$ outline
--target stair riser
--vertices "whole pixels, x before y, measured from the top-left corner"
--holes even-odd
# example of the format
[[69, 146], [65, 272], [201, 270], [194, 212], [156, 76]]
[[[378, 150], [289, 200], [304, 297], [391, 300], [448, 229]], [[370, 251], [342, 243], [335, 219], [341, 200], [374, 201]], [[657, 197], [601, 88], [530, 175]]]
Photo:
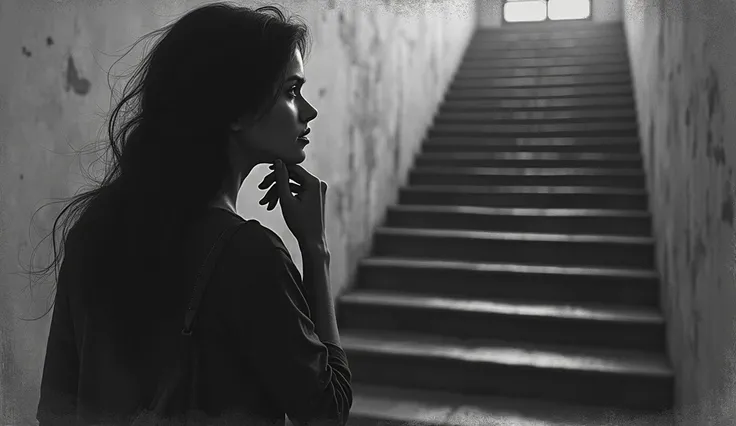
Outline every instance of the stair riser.
[[602, 32], [598, 30], [584, 30], [582, 31], [551, 32], [515, 33], [511, 32], [479, 33], [474, 36], [473, 42], [481, 43], [492, 42], [508, 44], [512, 44], [518, 42], [551, 42], [555, 41], [568, 42], [575, 42], [583, 40], [592, 40], [603, 43], [619, 43], [624, 40], [625, 35], [619, 30]]
[[565, 39], [532, 41], [522, 41], [504, 42], [489, 38], [485, 39], [476, 36], [470, 42], [468, 46], [468, 51], [471, 52], [478, 50], [506, 50], [510, 49], [519, 50], [567, 49], [578, 49], [604, 47], [611, 48], [618, 48], [626, 50], [627, 46], [624, 39], [598, 38]]
[[589, 97], [567, 98], [525, 99], [526, 98], [512, 99], [472, 99], [460, 100], [456, 99], [443, 102], [439, 109], [439, 113], [446, 111], [467, 111], [472, 112], [507, 111], [564, 111], [584, 109], [591, 109], [608, 110], [613, 108], [630, 109], [634, 107], [634, 99], [630, 96], [612, 96], [610, 97]]
[[387, 355], [348, 349], [346, 352], [350, 363], [354, 381], [383, 385], [452, 391], [464, 394], [481, 394], [502, 395], [508, 397], [520, 397], [543, 398], [548, 400], [636, 409], [666, 409], [673, 405], [673, 381], [668, 378], [651, 378], [644, 376], [632, 376], [617, 374], [589, 373], [481, 363], [473, 363], [437, 358], [399, 355], [395, 354]]
[[472, 158], [454, 158], [450, 157], [440, 158], [434, 158], [420, 155], [415, 159], [414, 167], [478, 167], [501, 168], [607, 168], [640, 169], [642, 166], [641, 159], [635, 160], [587, 160], [583, 159], [579, 160], [569, 159], [562, 160], [528, 159], [521, 160]]
[[[541, 79], [533, 79], [529, 78], [525, 79], [491, 79], [470, 78], [462, 80], [457, 80], [449, 87], [448, 92], [453, 93], [467, 91], [501, 91], [524, 90], [533, 91], [576, 90], [585, 92], [594, 91], [595, 94], [622, 93], [628, 96], [632, 92], [624, 90], [616, 90], [617, 86], [624, 87], [631, 87], [631, 82], [623, 78], [619, 81], [612, 79], [598, 82], [592, 81], [588, 83], [561, 83], [566, 80], [557, 79], [560, 83], [551, 80], [550, 82], [538, 81]], [[632, 115], [632, 111], [626, 111], [627, 114]]]
[[374, 237], [374, 255], [381, 256], [407, 258], [452, 260], [551, 265], [562, 266], [634, 267], [640, 269], [652, 269], [654, 260], [653, 246], [649, 244], [633, 244], [598, 242], [590, 243], [555, 241], [556, 242], [445, 237], [379, 234]]
[[632, 96], [632, 86], [623, 84], [619, 85], [548, 87], [536, 88], [451, 88], [445, 95], [444, 100], [486, 98], [499, 98], [503, 99], [524, 98], [569, 97], [606, 96]]
[[446, 121], [472, 122], [483, 121], [505, 122], [516, 124], [532, 123], [538, 121], [561, 123], [565, 123], [571, 121], [575, 122], [577, 121], [585, 123], [589, 122], [624, 121], [636, 121], [636, 116], [634, 112], [625, 109], [595, 110], [580, 109], [576, 111], [565, 111], [561, 112], [551, 111], [527, 112], [502, 111], [482, 112], [455, 112], [447, 111], [441, 114], [435, 115], [435, 120]]
[[361, 264], [359, 268], [357, 288], [391, 291], [430, 296], [467, 298], [534, 301], [549, 303], [567, 302], [594, 303], [657, 307], [659, 303], [658, 285], [656, 279], [638, 278], [619, 278], [603, 276], [572, 275], [494, 271], [411, 268], [393, 267]]
[[440, 193], [405, 191], [403, 188], [400, 192], [399, 203], [407, 205], [425, 205], [503, 207], [532, 208], [572, 208], [595, 209], [643, 210], [648, 208], [646, 195], [583, 194], [480, 194], [444, 192]]
[[410, 185], [460, 185], [483, 186], [579, 186], [584, 187], [588, 186], [644, 189], [644, 178], [640, 176], [613, 176], [599, 175], [577, 176], [573, 175], [565, 176], [502, 175], [489, 176], [477, 175], [472, 175], [421, 173], [411, 172], [409, 179]]
[[482, 215], [455, 213], [409, 212], [390, 210], [387, 215], [386, 226], [391, 227], [435, 229], [452, 229], [505, 232], [551, 233], [564, 234], [613, 235], [651, 236], [651, 227], [649, 218], [576, 217], [528, 216], [504, 215]]
[[470, 79], [504, 78], [513, 77], [532, 77], [555, 76], [611, 76], [623, 74], [630, 78], [631, 73], [628, 64], [625, 63], [616, 65], [609, 64], [603, 65], [590, 64], [586, 65], [534, 68], [490, 68], [482, 70], [476, 69], [459, 69], [455, 75], [455, 81]]
[[488, 339], [516, 343], [554, 344], [593, 348], [622, 349], [639, 350], [649, 352], [665, 351], [665, 324], [633, 323], [509, 315], [468, 312], [439, 309], [368, 305], [356, 303], [342, 302], [339, 309], [341, 330], [379, 330], [389, 332], [399, 330], [420, 333], [430, 332], [434, 335], [463, 339]]
[[616, 56], [625, 55], [627, 51], [625, 46], [600, 45], [592, 47], [564, 48], [519, 49], [510, 48], [504, 49], [497, 49], [481, 47], [476, 47], [466, 50], [465, 60], [486, 59], [505, 59], [528, 58], [545, 58], [568, 57], [574, 57], [596, 55], [609, 55]]
[[553, 144], [545, 145], [533, 145], [523, 144], [513, 145], [500, 142], [495, 144], [491, 139], [487, 139], [487, 143], [477, 143], [473, 144], [460, 142], [449, 144], [437, 142], [433, 139], [425, 142], [422, 146], [421, 153], [454, 153], [477, 152], [491, 153], [496, 152], [529, 152], [552, 153], [605, 153], [628, 154], [640, 155], [640, 145], [636, 143], [587, 144], [577, 144], [557, 145]]
[[632, 137], [636, 136], [638, 132], [635, 128], [627, 129], [589, 130], [557, 130], [541, 131], [534, 128], [536, 126], [529, 126], [528, 130], [524, 130], [524, 126], [509, 126], [510, 130], [505, 130], [500, 125], [498, 130], [493, 130], [492, 128], [475, 130], [471, 128], [462, 128], [462, 126], [453, 126], [452, 130], [436, 127], [431, 128], [426, 135], [429, 137], [482, 137], [495, 138], [514, 137], [523, 138], [536, 136], [553, 138], [558, 137]]
[[[613, 129], [620, 127], [629, 127], [634, 129], [638, 128], [634, 116], [620, 116], [596, 117], [592, 114], [588, 117], [550, 118], [532, 118], [528, 119], [508, 118], [499, 117], [495, 117], [493, 112], [480, 114], [463, 116], [459, 114], [448, 113], [437, 115], [433, 121], [434, 126], [439, 127], [447, 125], [451, 126], [466, 125], [472, 126], [487, 125], [509, 125], [519, 127], [541, 125], [563, 125], [568, 126], [577, 124], [584, 126], [592, 124], [598, 126], [609, 126]], [[597, 130], [606, 132], [609, 130]]]
[[517, 67], [556, 67], [567, 66], [590, 65], [609, 65], [617, 67], [623, 66], [628, 64], [628, 56], [625, 54], [613, 55], [580, 56], [547, 58], [527, 58], [505, 59], [483, 59], [463, 60], [458, 70], [459, 71], [479, 69], [512, 68]]

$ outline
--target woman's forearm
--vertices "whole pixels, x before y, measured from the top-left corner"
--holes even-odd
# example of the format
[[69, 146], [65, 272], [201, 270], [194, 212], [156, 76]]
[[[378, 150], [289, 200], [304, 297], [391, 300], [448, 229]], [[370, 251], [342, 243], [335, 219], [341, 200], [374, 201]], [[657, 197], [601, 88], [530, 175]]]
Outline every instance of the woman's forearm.
[[300, 246], [303, 264], [303, 279], [307, 293], [307, 297], [316, 333], [321, 340], [340, 345], [340, 341], [330, 283], [329, 276], [330, 254], [324, 242], [319, 244], [305, 244]]

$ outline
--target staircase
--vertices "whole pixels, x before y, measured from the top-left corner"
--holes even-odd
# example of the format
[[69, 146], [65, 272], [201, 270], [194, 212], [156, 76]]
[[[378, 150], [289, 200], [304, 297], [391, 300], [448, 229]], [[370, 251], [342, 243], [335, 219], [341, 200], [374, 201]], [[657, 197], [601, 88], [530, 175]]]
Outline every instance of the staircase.
[[673, 401], [673, 374], [665, 350], [665, 323], [658, 307], [658, 277], [654, 264], [654, 251], [624, 32], [621, 23], [536, 24], [477, 30], [410, 173], [408, 185], [400, 189], [399, 204], [389, 208], [385, 224], [376, 230], [372, 255], [360, 262], [357, 286], [339, 298], [337, 305], [342, 340], [354, 377], [354, 404], [349, 425], [577, 425], [668, 424]]

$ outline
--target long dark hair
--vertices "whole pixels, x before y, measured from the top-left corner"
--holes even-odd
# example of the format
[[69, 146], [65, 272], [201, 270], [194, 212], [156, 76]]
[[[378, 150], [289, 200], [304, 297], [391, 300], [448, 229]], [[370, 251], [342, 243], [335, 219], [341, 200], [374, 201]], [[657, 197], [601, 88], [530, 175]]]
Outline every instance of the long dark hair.
[[[71, 201], [56, 218], [51, 232], [54, 256], [51, 265], [29, 274], [47, 276], [53, 268], [57, 282], [63, 276], [62, 255], [69, 235], [86, 262], [97, 262], [96, 270], [108, 269], [107, 275], [87, 280], [94, 283], [83, 290], [87, 308], [98, 311], [97, 321], [108, 322], [126, 343], [121, 349], [136, 347], [131, 340], [152, 320], [166, 310], [168, 293], [180, 283], [171, 283], [164, 259], [176, 246], [185, 226], [204, 212], [208, 203], [215, 197], [229, 171], [226, 147], [231, 123], [244, 113], [250, 113], [257, 120], [272, 108], [278, 97], [288, 64], [297, 48], [306, 56], [309, 48], [309, 35], [305, 24], [286, 17], [277, 6], [267, 6], [254, 9], [217, 2], [191, 10], [175, 22], [143, 36], [122, 56], [126, 55], [141, 41], [159, 36], [125, 85], [120, 99], [110, 113], [105, 144], [108, 161], [105, 165], [104, 178], [88, 190], [61, 202]], [[62, 221], [60, 245], [58, 252], [56, 236], [58, 222]]]

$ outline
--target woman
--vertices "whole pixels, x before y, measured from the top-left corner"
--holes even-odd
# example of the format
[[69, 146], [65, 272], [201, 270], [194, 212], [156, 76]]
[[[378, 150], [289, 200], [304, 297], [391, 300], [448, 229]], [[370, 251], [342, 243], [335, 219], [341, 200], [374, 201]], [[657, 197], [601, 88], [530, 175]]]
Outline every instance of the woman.
[[[294, 424], [345, 425], [352, 402], [351, 376], [338, 334], [329, 282], [329, 252], [325, 238], [324, 207], [327, 185], [301, 167], [309, 124], [318, 113], [299, 92], [304, 83], [303, 56], [308, 44], [307, 26], [288, 21], [276, 7], [252, 9], [217, 3], [195, 9], [177, 21], [148, 35], [162, 35], [126, 85], [124, 95], [114, 110], [107, 129], [113, 158], [99, 187], [75, 197], [63, 211], [82, 213], [63, 241], [64, 259], [59, 273], [37, 416], [41, 426], [63, 424], [126, 424], [149, 405], [162, 370], [175, 354], [174, 342], [179, 333], [196, 271], [221, 230], [234, 226], [238, 228], [221, 253], [206, 290], [196, 323], [202, 354], [197, 404], [213, 419], [227, 419], [228, 423], [207, 422], [211, 424], [284, 425], [285, 413]], [[304, 264], [303, 280], [280, 237], [254, 220], [245, 221], [234, 212], [241, 183], [257, 164], [273, 164], [259, 188], [269, 190], [260, 202], [270, 211], [280, 202], [284, 220], [298, 241]], [[50, 268], [59, 262], [58, 252]]]

